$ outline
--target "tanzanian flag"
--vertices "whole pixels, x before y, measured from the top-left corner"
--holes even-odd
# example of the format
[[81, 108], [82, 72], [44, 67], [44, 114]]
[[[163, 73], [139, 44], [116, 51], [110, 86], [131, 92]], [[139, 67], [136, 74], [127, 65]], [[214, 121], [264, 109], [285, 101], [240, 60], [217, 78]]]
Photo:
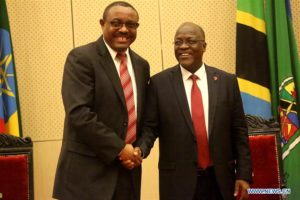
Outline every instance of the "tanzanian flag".
[[262, 117], [268, 120], [272, 118], [271, 105], [270, 82], [267, 46], [265, 18], [264, 0], [237, 0], [237, 16], [236, 14], [237, 21], [236, 56], [236, 74], [238, 78], [239, 85], [243, 102], [244, 110], [246, 114]]
[[300, 135], [299, 126], [300, 84], [300, 72], [299, 57], [292, 24], [292, 18], [289, 0], [266, 0], [266, 7], [267, 34], [268, 44], [272, 89], [272, 97], [273, 111], [280, 121], [281, 129], [281, 135], [283, 148], [283, 164], [285, 173], [285, 177], [287, 181], [287, 187], [291, 189], [291, 193], [288, 197], [289, 200], [299, 200], [300, 196]]
[[9, 22], [7, 12], [6, 4], [5, 0], [0, 0], [0, 133], [5, 133], [12, 134], [16, 136], [22, 136], [21, 128], [20, 123], [19, 109], [17, 88], [14, 59], [10, 33]]

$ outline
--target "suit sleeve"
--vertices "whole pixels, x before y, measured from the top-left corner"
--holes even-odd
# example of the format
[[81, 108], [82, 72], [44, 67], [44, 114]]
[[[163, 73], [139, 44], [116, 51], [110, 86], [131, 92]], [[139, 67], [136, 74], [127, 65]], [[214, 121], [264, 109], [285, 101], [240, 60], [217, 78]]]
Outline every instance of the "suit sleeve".
[[237, 163], [236, 172], [236, 179], [240, 179], [248, 181], [250, 184], [252, 181], [252, 166], [250, 152], [248, 137], [248, 131], [244, 113], [242, 101], [238, 84], [237, 80], [235, 76], [233, 76], [234, 94], [235, 101], [233, 102], [236, 102], [233, 111], [232, 115], [233, 119], [232, 121], [233, 123], [233, 135], [235, 143], [236, 165]]
[[71, 140], [75, 138], [84, 144], [96, 154], [103, 162], [108, 163], [114, 160], [125, 145], [124, 141], [111, 129], [100, 120], [101, 119], [93, 109], [95, 97], [95, 93], [94, 89], [95, 83], [95, 77], [93, 68], [91, 58], [87, 56], [87, 53], [79, 49], [75, 49], [70, 52], [67, 59], [64, 70], [62, 88], [62, 94], [66, 115], [66, 123], [69, 134], [70, 135], [68, 139]]
[[157, 94], [155, 88], [155, 86], [151, 79], [149, 85], [147, 89], [147, 94], [145, 110], [144, 121], [142, 130], [142, 134], [141, 138], [137, 141], [137, 146], [141, 146], [140, 147], [143, 153], [143, 157], [146, 158], [150, 153], [151, 149], [153, 146], [155, 141], [158, 136], [159, 113], [159, 111], [157, 101]]

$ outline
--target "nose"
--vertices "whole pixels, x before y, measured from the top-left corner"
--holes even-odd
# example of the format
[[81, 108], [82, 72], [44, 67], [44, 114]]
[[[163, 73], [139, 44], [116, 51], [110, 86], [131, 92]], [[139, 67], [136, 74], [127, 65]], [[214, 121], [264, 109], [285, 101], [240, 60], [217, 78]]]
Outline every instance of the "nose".
[[181, 48], [189, 48], [189, 45], [185, 42], [184, 42], [178, 47]]
[[119, 30], [121, 32], [128, 32], [128, 27], [127, 29], [126, 24], [122, 24], [122, 25]]

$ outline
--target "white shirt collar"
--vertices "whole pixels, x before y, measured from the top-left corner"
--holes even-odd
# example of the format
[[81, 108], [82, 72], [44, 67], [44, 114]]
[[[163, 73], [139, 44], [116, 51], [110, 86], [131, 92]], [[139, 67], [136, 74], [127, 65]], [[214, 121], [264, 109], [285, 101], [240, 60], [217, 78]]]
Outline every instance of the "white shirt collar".
[[[118, 52], [117, 52], [110, 47], [106, 42], [103, 37], [103, 40], [105, 44], [105, 45], [107, 48], [109, 52], [112, 57], [112, 59], [116, 59], [116, 56]], [[128, 47], [125, 52], [127, 59], [129, 56], [129, 52]]]
[[[203, 63], [201, 66], [194, 74], [197, 75], [200, 80], [203, 79], [203, 78], [206, 74], [205, 68], [205, 64]], [[192, 74], [191, 72], [190, 72], [180, 65], [181, 72], [182, 74], [183, 80], [185, 80], [185, 81], [189, 79]]]

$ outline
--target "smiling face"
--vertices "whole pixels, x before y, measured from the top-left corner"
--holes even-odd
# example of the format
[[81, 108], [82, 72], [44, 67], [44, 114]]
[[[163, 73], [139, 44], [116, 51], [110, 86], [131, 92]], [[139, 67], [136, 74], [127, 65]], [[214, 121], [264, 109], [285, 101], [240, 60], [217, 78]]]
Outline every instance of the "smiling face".
[[101, 19], [100, 22], [103, 34], [104, 39], [109, 46], [113, 49], [118, 52], [124, 52], [130, 45], [132, 43], [135, 41], [137, 33], [136, 27], [132, 27], [131, 25], [133, 24], [137, 24], [138, 20], [138, 16], [137, 12], [130, 7], [126, 7], [117, 5], [110, 8], [107, 13], [105, 19]]
[[203, 54], [205, 52], [206, 48], [205, 36], [203, 30], [197, 25], [193, 23], [189, 22], [182, 24], [177, 30], [174, 40], [174, 50], [176, 58], [181, 65], [183, 67], [192, 73], [193, 73], [198, 69], [201, 67]]

